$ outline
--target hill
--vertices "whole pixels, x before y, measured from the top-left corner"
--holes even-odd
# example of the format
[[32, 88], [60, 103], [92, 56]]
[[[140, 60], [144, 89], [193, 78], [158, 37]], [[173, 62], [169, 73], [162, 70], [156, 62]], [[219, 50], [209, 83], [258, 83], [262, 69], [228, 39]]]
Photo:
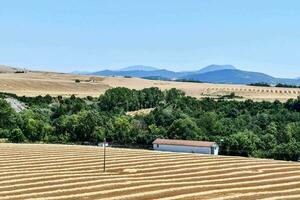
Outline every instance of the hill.
[[129, 200], [146, 199], [231, 199], [300, 199], [300, 167], [299, 163], [237, 157], [209, 156], [205, 155], [155, 152], [147, 150], [137, 150], [113, 148], [107, 148], [107, 171], [103, 174], [103, 149], [98, 147], [66, 145], [30, 144], [0, 144], [0, 174], [2, 175], [0, 183], [1, 190], [0, 194], [1, 200], [18, 199], [43, 199], [47, 200], [66, 199], [109, 199], [125, 199]]
[[216, 71], [230, 69], [228, 70], [233, 70], [238, 69], [232, 65], [210, 65], [208, 66], [203, 68], [198, 71], [194, 72], [197, 73], [204, 73]]
[[271, 76], [261, 73], [255, 72], [251, 72], [239, 70], [224, 69], [226, 70], [221, 70], [204, 73], [195, 74], [184, 77], [186, 79], [198, 81], [208, 82], [215, 83], [219, 83], [240, 84], [248, 84], [253, 83], [264, 82], [272, 84], [276, 83], [277, 79]]
[[239, 84], [263, 83], [267, 83], [273, 85], [280, 83], [285, 84], [289, 84], [298, 85], [300, 84], [300, 80], [294, 79], [288, 79], [276, 78], [269, 75], [263, 73], [238, 70], [224, 69], [226, 70], [221, 70], [213, 71], [205, 73], [201, 73], [189, 75], [184, 77], [184, 79], [198, 81], [213, 83]]
[[[140, 89], [152, 87], [157, 87], [162, 90], [174, 88], [180, 89], [190, 96], [198, 98], [210, 97], [214, 98], [218, 98], [223, 95], [228, 95], [233, 92], [238, 96], [241, 96], [245, 99], [251, 99], [256, 101], [260, 101], [264, 100], [269, 101], [273, 101], [277, 99], [281, 101], [285, 101], [291, 98], [297, 98], [300, 94], [300, 89], [294, 88], [257, 87], [242, 85], [221, 84], [197, 83], [153, 80], [149, 80], [137, 78], [109, 77], [101, 77], [93, 75], [82, 75], [42, 72], [29, 72], [27, 73], [0, 73], [0, 92], [4, 92], [15, 93], [19, 95], [34, 96], [50, 94], [52, 96], [70, 96], [73, 94], [81, 97], [92, 96], [96, 97], [104, 93], [107, 89], [117, 87], [126, 87], [132, 89]], [[159, 76], [154, 77], [145, 77], [149, 79], [159, 79], [166, 80]], [[80, 84], [75, 82], [76, 79], [80, 80]]]
[[0, 65], [0, 73], [13, 73], [17, 71], [18, 69], [14, 67], [4, 65]]
[[124, 68], [120, 70], [105, 70], [91, 73], [89, 73], [93, 75], [110, 76], [128, 76], [142, 78], [146, 77], [148, 80], [149, 76], [153, 80], [156, 76], [158, 79], [156, 80], [166, 80], [181, 79], [186, 76], [189, 75], [208, 72], [221, 70], [226, 69], [235, 69], [235, 67], [231, 65], [211, 65], [197, 71], [189, 71], [175, 72], [170, 70], [160, 69], [154, 67], [141, 65], [135, 65], [137, 66], [132, 66]]
[[91, 73], [91, 75], [110, 76], [126, 76], [142, 78], [143, 77], [160, 77], [166, 79], [173, 79], [179, 77], [180, 75], [179, 73], [167, 70], [162, 69], [162, 70], [147, 71], [141, 70], [119, 71], [106, 70], [97, 72]]
[[159, 70], [158, 68], [150, 66], [140, 65], [133, 65], [135, 66], [131, 66], [120, 69], [119, 71], [154, 71]]

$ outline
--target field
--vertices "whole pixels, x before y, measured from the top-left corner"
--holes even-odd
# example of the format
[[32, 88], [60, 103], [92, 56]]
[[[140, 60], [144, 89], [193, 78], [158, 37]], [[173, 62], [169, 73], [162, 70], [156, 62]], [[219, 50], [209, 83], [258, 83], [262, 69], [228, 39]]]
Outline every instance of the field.
[[[126, 87], [132, 89], [141, 89], [149, 87], [157, 87], [163, 90], [173, 88], [182, 89], [187, 95], [199, 98], [208, 97], [219, 97], [223, 95], [227, 95], [233, 92], [238, 96], [242, 96], [245, 99], [252, 99], [258, 101], [266, 100], [269, 101], [273, 101], [276, 99], [284, 101], [290, 98], [295, 98], [300, 95], [300, 89], [267, 87], [258, 87], [241, 85], [219, 84], [197, 83], [163, 81], [147, 80], [136, 78], [108, 77], [101, 77], [78, 75], [44, 72], [30, 72], [26, 73], [0, 73], [0, 91], [14, 93], [20, 95], [33, 96], [49, 94], [53, 96], [59, 96], [57, 95], [68, 96], [74, 94], [81, 97], [90, 96], [98, 96], [106, 91], [107, 89], [115, 87]], [[76, 78], [80, 80], [80, 83], [75, 83]]]
[[150, 199], [212, 199], [216, 200], [261, 199], [267, 200], [276, 199], [300, 199], [300, 165], [296, 163], [268, 160], [236, 157], [208, 156], [192, 154], [166, 153], [143, 150], [135, 150], [111, 148], [107, 148], [107, 173], [102, 172], [102, 147], [81, 146], [34, 144], [0, 144], [0, 200], [17, 199], [63, 200], [70, 199], [84, 199], [88, 200], [97, 199], [141, 199], [145, 200]]

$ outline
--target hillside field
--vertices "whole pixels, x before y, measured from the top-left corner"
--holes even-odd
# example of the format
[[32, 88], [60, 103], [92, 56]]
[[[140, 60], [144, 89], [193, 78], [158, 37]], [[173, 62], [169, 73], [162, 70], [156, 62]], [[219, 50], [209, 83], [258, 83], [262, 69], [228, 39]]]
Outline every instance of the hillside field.
[[[245, 99], [252, 99], [258, 101], [266, 100], [269, 101], [273, 101], [276, 99], [283, 101], [291, 98], [295, 98], [300, 95], [300, 89], [288, 88], [262, 87], [258, 87], [242, 85], [218, 84], [180, 82], [164, 81], [148, 80], [136, 78], [110, 77], [104, 77], [56, 73], [46, 72], [30, 72], [26, 73], [0, 73], [0, 91], [12, 93], [19, 95], [33, 96], [49, 94], [53, 96], [70, 96], [74, 94], [80, 97], [91, 96], [98, 96], [104, 93], [107, 89], [115, 87], [126, 87], [132, 89], [140, 89], [152, 87], [157, 87], [163, 90], [174, 88], [183, 90], [187, 95], [199, 98], [208, 97], [219, 97], [223, 95], [227, 95], [233, 92], [238, 96], [241, 96]], [[75, 83], [76, 79], [80, 80], [80, 83]]]
[[14, 144], [2, 143], [0, 147], [0, 200], [7, 200], [11, 199], [18, 200], [30, 199], [51, 200], [84, 199], [88, 200], [101, 199], [111, 200], [116, 199], [120, 200], [143, 199], [162, 199], [166, 200], [179, 199], [212, 199], [216, 200], [261, 199], [267, 200], [300, 199], [300, 165], [297, 163], [259, 159], [188, 154], [155, 152], [148, 150], [136, 150], [112, 148], [107, 148], [107, 172], [103, 174], [102, 167], [103, 153], [101, 147], [37, 144]]

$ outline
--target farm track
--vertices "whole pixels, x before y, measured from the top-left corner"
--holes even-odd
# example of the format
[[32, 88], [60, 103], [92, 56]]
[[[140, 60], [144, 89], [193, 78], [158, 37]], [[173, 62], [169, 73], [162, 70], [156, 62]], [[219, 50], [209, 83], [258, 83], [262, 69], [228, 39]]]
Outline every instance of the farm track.
[[0, 144], [0, 200], [21, 200], [28, 199], [59, 200], [84, 199], [88, 200], [105, 199], [109, 200], [118, 199], [122, 200], [143, 199], [162, 199], [166, 200], [179, 199], [211, 199], [215, 200], [260, 199], [268, 200], [277, 199], [300, 199], [300, 165], [296, 163], [270, 160], [236, 157], [213, 156], [190, 154], [168, 153], [143, 150], [136, 150], [112, 148], [108, 148], [107, 155], [107, 172], [103, 174], [102, 169], [103, 152], [101, 148], [87, 146], [24, 144]]

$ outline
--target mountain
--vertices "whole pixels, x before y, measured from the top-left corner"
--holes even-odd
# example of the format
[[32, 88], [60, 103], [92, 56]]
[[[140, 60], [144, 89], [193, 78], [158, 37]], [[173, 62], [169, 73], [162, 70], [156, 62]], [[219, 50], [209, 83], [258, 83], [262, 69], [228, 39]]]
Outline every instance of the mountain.
[[[158, 69], [141, 65], [136, 66], [128, 67], [118, 71], [107, 70], [91, 73], [91, 75], [110, 76], [122, 76], [143, 78], [147, 79], [164, 80], [175, 80], [194, 81], [216, 83], [241, 84], [261, 83], [259, 82], [267, 83], [272, 85], [280, 83], [285, 84], [300, 85], [300, 79], [285, 79], [273, 77], [269, 75], [263, 73], [247, 71], [240, 70], [231, 65], [211, 65], [197, 71], [183, 72], [176, 72], [168, 70], [162, 69]], [[157, 69], [155, 70], [149, 70], [151, 69]]]
[[246, 84], [262, 82], [273, 84], [277, 82], [275, 78], [266, 74], [255, 72], [251, 72], [233, 69], [224, 69], [226, 70], [209, 71], [211, 72], [194, 74], [183, 77], [184, 79], [196, 81], [208, 82], [217, 83]]
[[135, 66], [131, 66], [120, 69], [119, 71], [155, 71], [160, 69], [151, 66], [139, 65], [133, 65]]
[[300, 84], [300, 80], [294, 79], [290, 79], [276, 78], [269, 75], [263, 73], [246, 71], [234, 69], [235, 70], [228, 69], [224, 69], [226, 70], [221, 70], [213, 71], [205, 73], [201, 73], [189, 75], [184, 77], [184, 79], [189, 80], [205, 82], [216, 83], [238, 84], [264, 83], [267, 83], [273, 85], [280, 83], [287, 84], [299, 85]]
[[88, 71], [73, 71], [69, 73], [72, 73], [70, 74], [83, 75], [87, 75], [92, 73]]
[[155, 77], [159, 77], [159, 80], [167, 80], [180, 79], [183, 77], [194, 74], [210, 72], [210, 71], [214, 71], [226, 69], [236, 69], [234, 66], [230, 65], [211, 65], [204, 68], [198, 71], [176, 72], [168, 70], [163, 69], [159, 69], [151, 66], [137, 65], [133, 66], [131, 66], [117, 70], [105, 70], [91, 73], [89, 73], [93, 75], [108, 76], [127, 76], [143, 78], [146, 77], [154, 78]]
[[125, 71], [121, 71], [103, 70], [105, 71], [100, 71], [92, 73], [91, 74], [91, 75], [110, 76], [126, 76], [143, 78], [144, 77], [160, 77], [168, 79], [173, 79], [177, 77], [178, 76], [177, 72], [175, 72], [167, 70], [163, 70], [147, 71], [139, 70]]
[[205, 73], [214, 71], [225, 70], [233, 70], [238, 69], [232, 65], [210, 65], [208, 66], [203, 68], [198, 71], [195, 72], [198, 73]]

